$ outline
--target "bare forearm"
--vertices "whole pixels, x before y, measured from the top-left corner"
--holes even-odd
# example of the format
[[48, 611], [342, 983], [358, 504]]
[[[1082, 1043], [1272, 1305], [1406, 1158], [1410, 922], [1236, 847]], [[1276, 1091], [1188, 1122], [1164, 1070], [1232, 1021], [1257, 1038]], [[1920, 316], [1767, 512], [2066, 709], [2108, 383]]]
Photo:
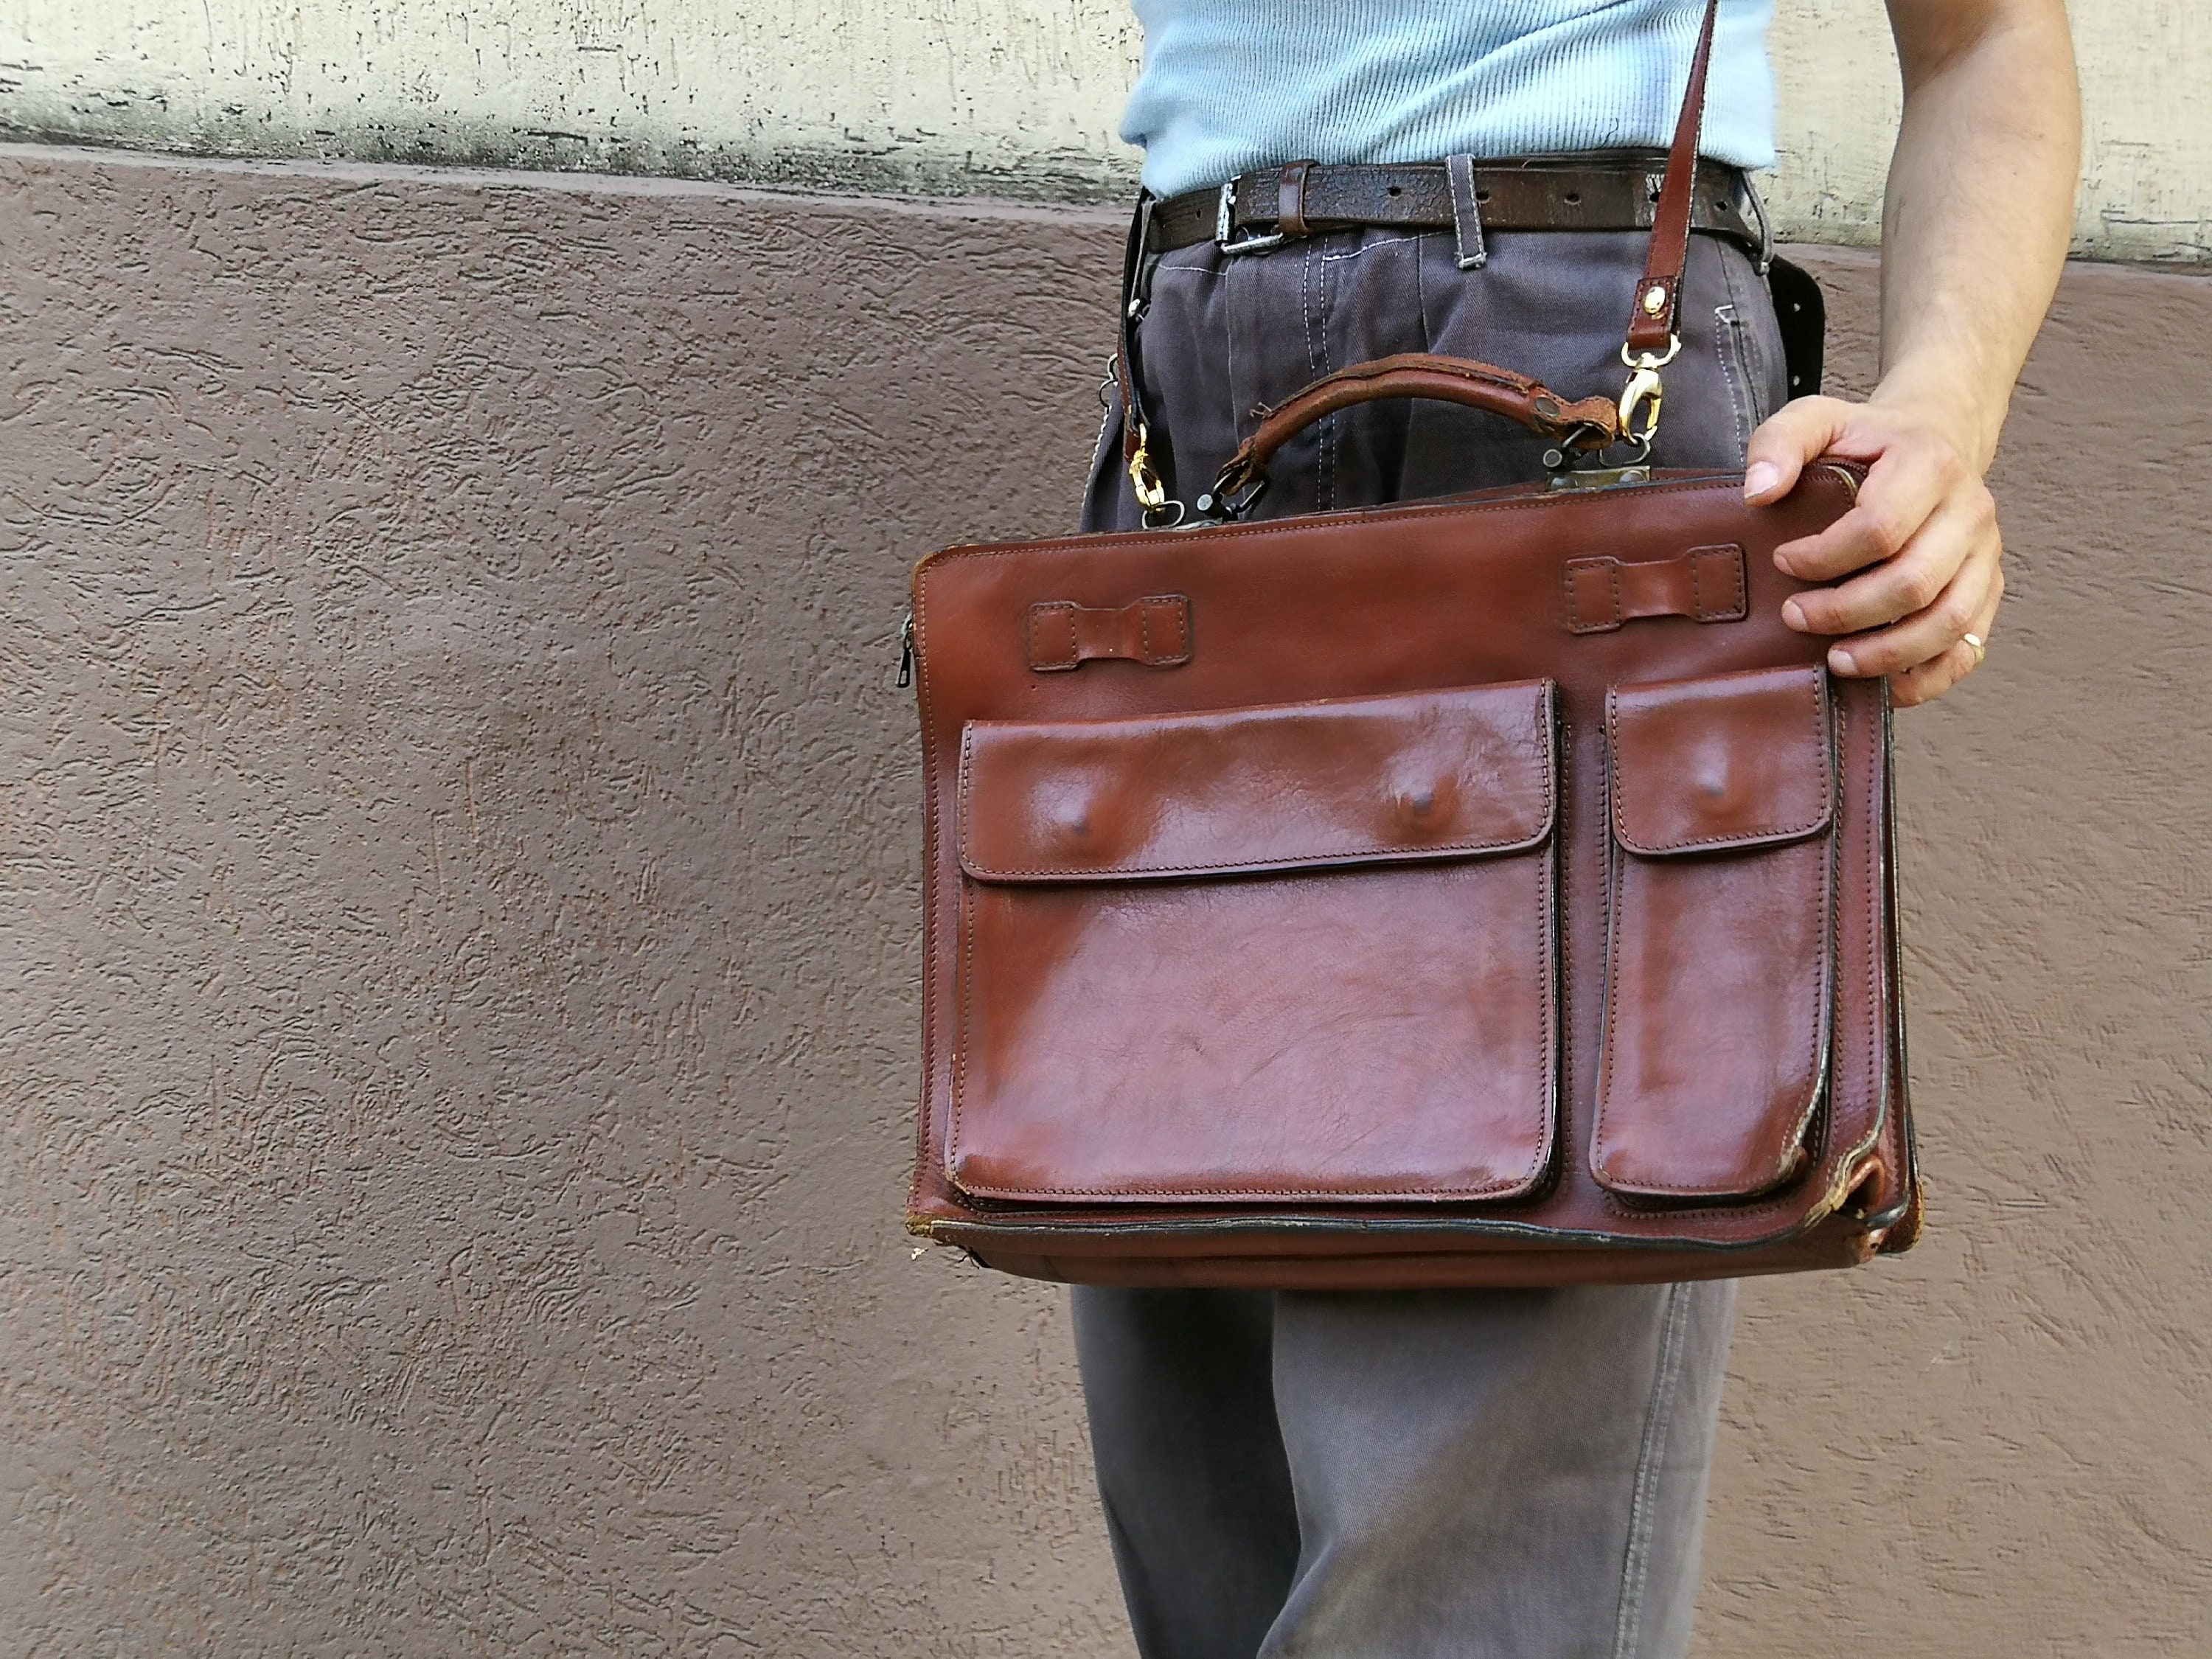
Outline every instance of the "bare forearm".
[[1860, 461], [1868, 470], [1854, 509], [1820, 534], [1777, 549], [1777, 564], [1808, 581], [1829, 585], [1794, 596], [1783, 608], [1790, 626], [1835, 637], [1827, 660], [1836, 674], [1887, 677], [1894, 699], [1905, 707], [1943, 695], [1984, 659], [2004, 589], [1996, 506], [1985, 483], [2017, 375], [2056, 287], [2069, 242], [2079, 161], [2078, 93], [2063, 0], [1888, 0], [1907, 95], [1884, 212], [1882, 377], [1867, 404], [1813, 396], [1788, 404], [1753, 435], [1747, 459], [1746, 495], [1755, 502], [1780, 501], [1811, 459], [1826, 453]]
[[1884, 210], [1882, 379], [1874, 402], [1911, 408], [1945, 429], [1971, 466], [1984, 471], [1994, 455], [2013, 386], [2053, 293], [2069, 241], [2079, 161], [2080, 118], [2070, 38], [2061, 0], [1890, 0], [1907, 94]]

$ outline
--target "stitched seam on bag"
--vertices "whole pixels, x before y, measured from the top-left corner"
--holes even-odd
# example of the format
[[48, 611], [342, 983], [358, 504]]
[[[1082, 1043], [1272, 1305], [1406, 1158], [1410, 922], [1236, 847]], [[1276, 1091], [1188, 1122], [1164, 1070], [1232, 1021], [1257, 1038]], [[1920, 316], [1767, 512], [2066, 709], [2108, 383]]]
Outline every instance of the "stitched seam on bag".
[[[1621, 624], [1619, 611], [1618, 580], [1609, 573], [1617, 568], [1619, 561], [1605, 557], [1591, 557], [1569, 561], [1563, 568], [1563, 589], [1565, 605], [1565, 627], [1572, 634], [1589, 634], [1616, 630]], [[1601, 569], [1607, 570], [1613, 586], [1612, 617], [1583, 619], [1580, 609], [1581, 584], [1577, 580], [1578, 573]]]
[[[1747, 848], [1806, 835], [1820, 828], [1832, 817], [1835, 781], [1832, 756], [1823, 748], [1822, 797], [1819, 811], [1803, 825], [1698, 837], [1646, 845], [1631, 836], [1622, 823], [1626, 792], [1617, 779], [1613, 809], [1614, 835], [1629, 851], [1646, 856], [1659, 856], [1698, 847], [1739, 846]], [[1607, 691], [1607, 740], [1617, 767], [1619, 759], [1618, 686]], [[1825, 680], [1816, 672], [1810, 680], [1817, 726], [1825, 730]]]
[[[934, 724], [928, 718], [928, 685], [927, 660], [916, 652], [917, 706], [921, 709], [925, 769], [925, 892], [929, 900], [924, 906], [924, 988], [923, 1080], [917, 1108], [915, 1164], [908, 1188], [907, 1208], [910, 1214], [920, 1206], [924, 1172], [929, 1164], [932, 1102], [937, 1082], [937, 952], [929, 947], [941, 943], [941, 928], [935, 919], [943, 896], [929, 890], [938, 884], [936, 852], [944, 843], [945, 829], [939, 819], [944, 805], [935, 760], [937, 750]], [[926, 585], [917, 580], [913, 586], [918, 640], [926, 635]], [[956, 1058], [959, 1042], [955, 1033]]]
[[1278, 860], [1234, 860], [1182, 866], [1126, 864], [1001, 867], [969, 862], [965, 827], [973, 819], [972, 793], [975, 726], [972, 722], [963, 732], [958, 782], [961, 868], [974, 880], [1009, 881], [1055, 878], [1073, 881], [1115, 875], [1174, 876], [1243, 872], [1262, 874], [1278, 871], [1393, 861], [1431, 861], [1458, 854], [1522, 853], [1540, 845], [1554, 829], [1556, 811], [1553, 775], [1558, 766], [1557, 754], [1547, 754], [1540, 775], [1544, 790], [1536, 828], [1516, 838], [1431, 844], [1417, 847], [1370, 847], [1351, 851], [1297, 856]]
[[1194, 876], [1247, 872], [1257, 876], [1308, 870], [1400, 863], [1440, 862], [1485, 854], [1509, 855], [1534, 850], [1549, 838], [1550, 824], [1533, 836], [1513, 841], [1449, 843], [1415, 848], [1384, 847], [1267, 860], [1231, 860], [1211, 864], [1177, 866], [1115, 864], [1098, 866], [1054, 866], [1007, 869], [962, 861], [962, 867], [970, 878], [985, 882], [1015, 883], [1050, 879], [1122, 885], [1121, 878]]
[[1546, 848], [1539, 869], [1538, 943], [1537, 953], [1542, 1036], [1538, 1051], [1539, 1076], [1549, 1082], [1550, 1087], [1541, 1091], [1543, 1124], [1534, 1159], [1522, 1182], [1526, 1185], [1550, 1165], [1559, 1144], [1560, 1086], [1559, 1082], [1561, 1013], [1557, 1006], [1560, 994], [1560, 981], [1554, 954], [1562, 912], [1555, 888], [1564, 838], [1554, 835]]
[[[1867, 907], [1869, 916], [1869, 942], [1867, 976], [1870, 1018], [1867, 1019], [1868, 1086], [1870, 1091], [1878, 1091], [1882, 1085], [1879, 1047], [1887, 1024], [1881, 996], [1880, 980], [1882, 957], [1881, 931], [1885, 899], [1879, 849], [1869, 854], [1868, 883], [1871, 898]], [[1881, 823], [1877, 820], [1870, 831], [1878, 840], [1883, 833]], [[1839, 720], [1838, 744], [1848, 726]], [[1886, 687], [1876, 694], [1886, 700], [1887, 694]]]
[[[1572, 913], [1570, 904], [1570, 837], [1561, 836], [1557, 906], [1560, 952], [1560, 983], [1566, 1001], [1561, 1013], [1559, 1048], [1562, 1091], [1559, 1103], [1557, 1130], [1561, 1142], [1563, 1160], [1573, 1155], [1574, 1080], [1573, 1006], [1574, 975]], [[1601, 811], [1597, 826], [1601, 848], [1598, 886], [1601, 927], [1606, 925], [1607, 881], [1604, 864], [1607, 821]], [[1564, 769], [1571, 775], [1575, 730], [1571, 722], [1560, 721], [1560, 752], [1568, 757]], [[1605, 805], [1605, 784], [1600, 777], [1600, 807]], [[1571, 781], [1571, 776], [1562, 782], [1562, 800]]]
[[[969, 1010], [972, 1005], [974, 922], [964, 884], [960, 908], [961, 957], [959, 1024], [953, 1061], [952, 1098], [945, 1160], [946, 1180], [957, 1191], [1002, 1200], [1088, 1198], [1105, 1200], [1138, 1198], [1246, 1200], [1293, 1199], [1344, 1200], [1388, 1197], [1474, 1199], [1526, 1191], [1547, 1163], [1553, 1148], [1551, 1133], [1540, 1133], [1531, 1163], [1516, 1176], [1503, 1176], [1485, 1184], [1452, 1188], [1372, 1185], [1354, 1189], [1281, 1188], [1217, 1189], [1132, 1186], [1115, 1188], [1012, 1188], [957, 1181], [953, 1173], [964, 1093], [964, 1059], [969, 1042]], [[1542, 873], [1540, 867], [1537, 927], [1540, 975], [1544, 956], [1545, 914]]]
[[[1029, 608], [1029, 640], [1030, 666], [1042, 671], [1078, 667], [1081, 660], [1076, 620], [1077, 605], [1069, 602], [1042, 602]], [[1067, 628], [1069, 642], [1065, 655], [1048, 655], [1038, 632], [1039, 622], [1047, 616], [1064, 617]]]
[[[1743, 588], [1743, 551], [1738, 544], [1692, 549], [1690, 553], [1693, 607], [1700, 623], [1740, 619], [1746, 612]], [[1704, 567], [1714, 560], [1723, 563], [1729, 579], [1729, 604], [1708, 609], [1703, 599]]]
[[[1802, 1146], [1826, 1097], [1832, 1102], [1836, 1089], [1834, 1048], [1840, 994], [1839, 927], [1844, 837], [1841, 831], [1840, 799], [1838, 829], [1828, 837], [1828, 856], [1824, 865], [1825, 890], [1820, 937], [1826, 947], [1821, 953], [1820, 1000], [1816, 1009], [1813, 1064], [1818, 1068], [1824, 1038], [1828, 1050], [1826, 1067], [1827, 1089], [1821, 1088], [1822, 1073], [1816, 1069], [1805, 1102], [1792, 1128], [1790, 1144]], [[1841, 791], [1844, 712], [1838, 707], [1830, 720], [1829, 750]], [[1869, 1030], [1881, 1025], [1881, 1012], [1877, 1000]], [[1879, 927], [1879, 905], [1869, 905]], [[1824, 1130], [1821, 1152], [1825, 1158], [1826, 1136]]]
[[1591, 1135], [1591, 1164], [1593, 1176], [1603, 1176], [1606, 1163], [1607, 1106], [1611, 1092], [1617, 1018], [1615, 997], [1619, 975], [1616, 971], [1618, 919], [1623, 906], [1618, 886], [1626, 881], [1625, 870], [1616, 870], [1610, 833], [1613, 798], [1617, 793], [1615, 737], [1611, 719], [1613, 695], [1609, 690], [1604, 769], [1607, 781], [1607, 819], [1601, 830], [1602, 885], [1606, 895], [1604, 946], [1602, 963], [1604, 992], [1599, 1073], [1594, 1091], [1594, 1115]]
[[[1806, 1097], [1797, 1114], [1785, 1145], [1802, 1147], [1825, 1094], [1833, 1091], [1834, 1006], [1838, 993], [1837, 957], [1838, 945], [1837, 910], [1839, 901], [1843, 836], [1838, 833], [1828, 837], [1827, 856], [1823, 864], [1824, 886], [1821, 909], [1820, 973], [1809, 1063], [1811, 1075]], [[1830, 1088], [1824, 1091], [1820, 1057], [1824, 1039], [1830, 1050], [1826, 1071]]]
[[945, 1179], [957, 1191], [965, 1190], [956, 1177], [954, 1167], [957, 1153], [962, 1110], [964, 1098], [965, 1060], [969, 1043], [973, 989], [973, 948], [975, 927], [972, 899], [969, 884], [963, 882], [957, 902], [957, 915], [960, 957], [952, 1064], [951, 1109], [943, 1158]]
[[[1553, 954], [1562, 913], [1554, 889], [1555, 872], [1559, 864], [1565, 837], [1554, 833], [1539, 857], [1536, 929], [1536, 965], [1541, 1036], [1537, 1052], [1538, 1078], [1547, 1087], [1539, 1087], [1541, 1125], [1533, 1160], [1516, 1184], [1526, 1188], [1551, 1164], [1559, 1144], [1559, 1102], [1558, 1073], [1559, 981]], [[1545, 782], [1547, 811], [1553, 813], [1553, 779], [1565, 751], [1559, 742], [1556, 683], [1545, 681], [1540, 696], [1540, 713], [1547, 756]]]
[[[1141, 660], [1149, 665], [1159, 666], [1170, 665], [1188, 659], [1187, 619], [1188, 600], [1181, 596], [1150, 596], [1139, 602]], [[1155, 609], [1167, 611], [1176, 629], [1174, 646], [1165, 649], [1155, 649], [1151, 638], [1151, 616]]]
[[[1593, 1129], [1591, 1161], [1593, 1172], [1601, 1177], [1607, 1174], [1607, 1123], [1612, 1095], [1618, 1006], [1616, 1000], [1619, 917], [1624, 907], [1618, 900], [1608, 909], [1605, 972], [1605, 1024], [1602, 1031], [1601, 1070]], [[1830, 997], [1829, 972], [1824, 961], [1808, 1045], [1807, 1066], [1813, 1078], [1810, 1106], [1801, 1109], [1794, 1146], [1802, 1140], [1804, 1121], [1819, 1099], [1819, 1050], [1826, 1014], [1821, 1006]], [[1836, 848], [1832, 845], [1824, 870], [1821, 939], [1824, 957], [1832, 951]], [[1641, 1180], [1636, 1182], [1638, 1191], [1700, 1196], [1714, 1196], [1706, 1187]], [[1608, 771], [1617, 771], [1619, 760], [1614, 695], [1608, 691]], [[1832, 776], [1834, 769], [1834, 738], [1831, 723], [1823, 721]], [[1620, 880], [1625, 887], [1626, 874], [1625, 867]], [[1747, 852], [1762, 851], [1754, 844]]]
[[[1571, 618], [1569, 630], [1578, 633], [1613, 632], [1621, 627], [1624, 620], [1620, 592], [1620, 560], [1609, 557], [1571, 561], [1565, 568]], [[1578, 570], [1602, 569], [1608, 583], [1610, 613], [1606, 618], [1579, 621], [1579, 585], [1574, 579]]]
[[[1741, 619], [1747, 612], [1745, 581], [1745, 554], [1740, 544], [1732, 544], [1692, 549], [1690, 554], [1693, 604], [1701, 622], [1714, 622]], [[1702, 568], [1708, 561], [1717, 561], [1724, 565], [1729, 579], [1729, 600], [1726, 606], [1706, 610], [1702, 597]]]
[[[928, 556], [924, 563], [931, 569], [968, 560], [1027, 556], [1049, 547], [1095, 554], [1107, 550], [1102, 547], [1075, 548], [1074, 543], [1103, 541], [1132, 547], [1155, 544], [1161, 532], [1091, 532], [1078, 537], [1013, 544], [951, 545]], [[1393, 512], [1359, 508], [1357, 522], [1368, 526], [1409, 521], [1426, 517], [1534, 511], [1563, 504], [1561, 497], [1556, 495], [1529, 499], [1482, 502], [1441, 502]], [[1208, 539], [1228, 540], [1304, 534], [1295, 517], [1248, 525], [1209, 526], [1200, 532]], [[1634, 486], [1640, 495], [1704, 492], [1725, 493], [1740, 501], [1741, 485], [1724, 479], [1697, 478]], [[1850, 498], [1856, 501], [1856, 485], [1837, 466], [1810, 469], [1805, 479], [1834, 478]]]

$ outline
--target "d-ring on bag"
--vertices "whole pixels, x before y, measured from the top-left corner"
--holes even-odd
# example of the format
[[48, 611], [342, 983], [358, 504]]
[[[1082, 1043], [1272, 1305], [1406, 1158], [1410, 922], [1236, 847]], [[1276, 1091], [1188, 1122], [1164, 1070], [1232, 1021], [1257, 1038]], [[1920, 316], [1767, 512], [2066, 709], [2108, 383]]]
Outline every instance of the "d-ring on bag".
[[[1085, 1283], [1314, 1288], [1656, 1281], [1850, 1265], [1911, 1244], [1919, 1223], [1898, 988], [1888, 703], [1882, 681], [1829, 678], [1823, 641], [1786, 629], [1772, 551], [1848, 511], [1857, 480], [1846, 465], [1818, 464], [1779, 507], [1747, 508], [1740, 476], [1573, 469], [1614, 444], [1648, 453], [1686, 260], [1696, 141], [1717, 7], [1709, 0], [1626, 344], [1627, 392], [1577, 403], [1498, 368], [1421, 356], [1360, 365], [1316, 382], [1267, 419], [1199, 505], [1218, 522], [1193, 528], [946, 549], [917, 568], [912, 620], [927, 797], [925, 1078], [909, 1229], [1011, 1273]], [[1333, 409], [1395, 396], [1444, 398], [1495, 411], [1553, 438], [1564, 459], [1552, 483], [1438, 501], [1238, 524], [1279, 444]], [[1126, 337], [1121, 368], [1133, 478], [1148, 507], [1164, 507]]]

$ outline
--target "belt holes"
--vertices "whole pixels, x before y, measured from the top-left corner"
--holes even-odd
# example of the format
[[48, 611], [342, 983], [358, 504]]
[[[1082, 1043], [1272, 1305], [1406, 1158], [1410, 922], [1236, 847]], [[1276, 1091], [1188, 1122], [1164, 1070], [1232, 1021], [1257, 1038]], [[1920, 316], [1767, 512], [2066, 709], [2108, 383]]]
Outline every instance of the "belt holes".
[[1394, 185], [1388, 187], [1387, 195], [1392, 198], [1398, 198], [1401, 193], [1401, 187]]
[[1566, 204], [1570, 205], [1578, 205], [1582, 199], [1578, 191], [1571, 191], [1566, 192], [1564, 198]]
[[1475, 200], [1479, 203], [1487, 203], [1491, 198], [1491, 191], [1487, 189], [1478, 189], [1475, 193]]

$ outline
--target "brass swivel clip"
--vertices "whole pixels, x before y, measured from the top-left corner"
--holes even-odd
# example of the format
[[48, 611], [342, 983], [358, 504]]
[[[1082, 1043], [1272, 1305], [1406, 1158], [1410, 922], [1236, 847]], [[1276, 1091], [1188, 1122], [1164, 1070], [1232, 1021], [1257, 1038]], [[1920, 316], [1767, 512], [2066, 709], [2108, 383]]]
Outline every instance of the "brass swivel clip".
[[1183, 502], [1170, 498], [1152, 465], [1148, 453], [1149, 426], [1139, 422], [1137, 430], [1137, 445], [1128, 461], [1127, 472], [1147, 527], [1158, 529], [1177, 527], [1186, 514]]
[[[1657, 430], [1663, 401], [1661, 370], [1674, 361], [1680, 350], [1680, 335], [1673, 335], [1664, 356], [1648, 351], [1632, 355], [1626, 343], [1621, 349], [1621, 361], [1632, 372], [1617, 405], [1622, 438], [1642, 444], [1647, 451]], [[1644, 421], [1639, 430], [1635, 423], [1640, 411]]]

